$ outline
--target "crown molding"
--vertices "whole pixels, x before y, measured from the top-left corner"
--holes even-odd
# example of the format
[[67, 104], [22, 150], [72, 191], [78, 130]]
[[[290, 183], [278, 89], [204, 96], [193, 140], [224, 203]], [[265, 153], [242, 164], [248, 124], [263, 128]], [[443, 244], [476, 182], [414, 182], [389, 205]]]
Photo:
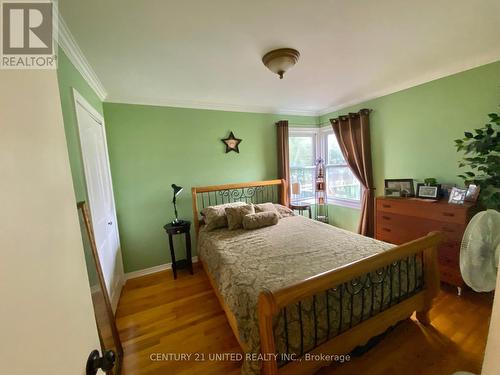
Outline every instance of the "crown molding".
[[58, 21], [57, 25], [58, 41], [59, 46], [62, 48], [68, 58], [100, 99], [103, 102], [107, 97], [107, 93], [103, 85], [78, 45], [65, 22], [60, 12], [56, 9]]
[[225, 104], [187, 100], [165, 99], [156, 99], [140, 97], [120, 96], [111, 95], [104, 101], [111, 103], [131, 104], [142, 105], [180, 108], [193, 109], [215, 110], [219, 111], [242, 112], [259, 113], [283, 115], [312, 116], [317, 116], [319, 111], [313, 110], [301, 110], [278, 108], [270, 106], [255, 106], [245, 105]]
[[367, 94], [356, 99], [331, 106], [317, 112], [316, 116], [321, 116], [352, 106], [358, 105], [367, 101], [375, 99], [424, 84], [443, 78], [495, 62], [500, 61], [500, 52], [496, 51], [471, 60], [458, 62], [446, 68], [437, 70], [421, 76], [417, 78], [403, 82], [393, 86]]

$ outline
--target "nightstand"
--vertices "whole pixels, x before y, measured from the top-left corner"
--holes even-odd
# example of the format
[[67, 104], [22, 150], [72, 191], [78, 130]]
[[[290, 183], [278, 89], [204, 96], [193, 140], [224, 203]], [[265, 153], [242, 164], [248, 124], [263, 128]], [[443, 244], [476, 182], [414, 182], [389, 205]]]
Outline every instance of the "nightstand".
[[[193, 274], [193, 270], [191, 250], [190, 225], [192, 224], [188, 221], [182, 221], [180, 224], [176, 225], [170, 223], [165, 225], [164, 228], [168, 235], [169, 245], [172, 263], [172, 267], [174, 279], [178, 278], [177, 277], [177, 270], [184, 268], [189, 268], [191, 274]], [[186, 259], [176, 260], [174, 247], [173, 242], [173, 236], [179, 234], [185, 234], [186, 246]]]
[[302, 215], [304, 211], [308, 211], [309, 217], [311, 219], [312, 219], [312, 215], [311, 204], [301, 202], [303, 203], [290, 203], [289, 208], [292, 210], [296, 210], [298, 211], [300, 215]]

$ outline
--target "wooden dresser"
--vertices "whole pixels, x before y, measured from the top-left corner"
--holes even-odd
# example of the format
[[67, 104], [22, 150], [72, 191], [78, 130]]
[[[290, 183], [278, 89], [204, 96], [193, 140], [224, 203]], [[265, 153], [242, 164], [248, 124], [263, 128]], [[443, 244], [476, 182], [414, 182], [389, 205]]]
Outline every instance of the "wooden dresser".
[[445, 201], [434, 202], [409, 198], [396, 198], [376, 197], [376, 238], [394, 244], [401, 244], [423, 236], [432, 231], [442, 231], [446, 237], [445, 241], [439, 247], [438, 252], [441, 281], [456, 286], [460, 295], [464, 283], [461, 276], [459, 265], [459, 258], [460, 246], [463, 234], [472, 214], [473, 204], [467, 203], [460, 205], [449, 204]]

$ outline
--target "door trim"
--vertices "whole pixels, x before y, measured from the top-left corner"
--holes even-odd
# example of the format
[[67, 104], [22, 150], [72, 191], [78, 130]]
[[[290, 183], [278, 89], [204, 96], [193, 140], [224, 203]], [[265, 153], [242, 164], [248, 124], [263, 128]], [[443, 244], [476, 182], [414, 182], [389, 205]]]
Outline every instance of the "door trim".
[[[110, 297], [113, 313], [116, 313], [116, 311], [123, 286], [125, 282], [125, 277], [124, 273], [120, 239], [116, 210], [116, 206], [112, 178], [110, 168], [109, 154], [107, 140], [104, 117], [74, 88], [72, 89], [73, 95], [75, 118], [77, 125], [80, 152], [82, 164], [84, 159], [83, 150], [81, 143], [80, 134], [81, 130], [78, 118], [77, 110], [78, 106], [85, 110], [94, 120], [102, 126], [102, 131], [104, 139], [105, 154], [108, 167], [107, 170], [111, 191], [111, 195], [113, 206], [113, 220], [118, 225], [115, 226], [116, 230], [118, 247], [119, 247], [119, 259], [121, 267], [121, 272], [115, 283], [111, 287], [111, 293]], [[85, 174], [85, 168], [83, 165], [83, 171], [85, 183], [85, 189], [87, 197], [91, 199]], [[91, 214], [92, 215], [90, 204], [90, 201], [88, 206]]]

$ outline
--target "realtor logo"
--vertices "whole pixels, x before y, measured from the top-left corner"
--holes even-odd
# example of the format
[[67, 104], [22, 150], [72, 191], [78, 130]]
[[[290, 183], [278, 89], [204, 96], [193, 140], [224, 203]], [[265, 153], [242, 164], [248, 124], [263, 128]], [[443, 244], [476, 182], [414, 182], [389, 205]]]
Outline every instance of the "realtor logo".
[[1, 62], [0, 67], [4, 69], [57, 69], [55, 50], [54, 33], [54, 5], [52, 1], [45, 0], [45, 1], [30, 2], [20, 1], [5, 1], [1, 3], [2, 35]]

